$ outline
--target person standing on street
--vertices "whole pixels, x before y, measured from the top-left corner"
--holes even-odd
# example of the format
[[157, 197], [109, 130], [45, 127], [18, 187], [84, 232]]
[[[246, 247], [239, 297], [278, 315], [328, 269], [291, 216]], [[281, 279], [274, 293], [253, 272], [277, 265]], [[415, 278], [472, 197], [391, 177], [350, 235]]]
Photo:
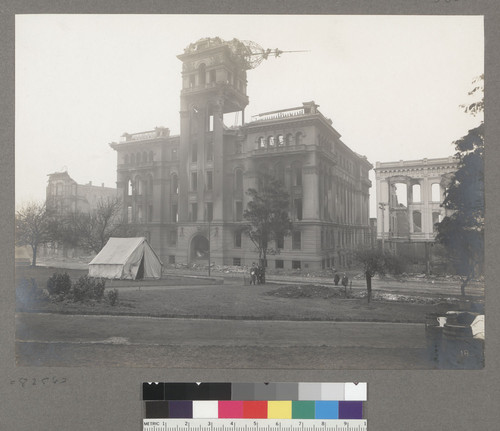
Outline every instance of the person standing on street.
[[342, 285], [345, 287], [343, 288], [347, 288], [348, 282], [348, 278], [346, 274], [347, 273], [343, 273], [342, 281]]
[[340, 277], [337, 271], [335, 271], [334, 273], [333, 282], [334, 280], [334, 285], [337, 286], [338, 286], [340, 279]]
[[253, 261], [252, 266], [250, 269], [250, 285], [256, 285], [257, 279], [257, 275], [258, 269], [256, 266], [255, 261], [254, 263]]

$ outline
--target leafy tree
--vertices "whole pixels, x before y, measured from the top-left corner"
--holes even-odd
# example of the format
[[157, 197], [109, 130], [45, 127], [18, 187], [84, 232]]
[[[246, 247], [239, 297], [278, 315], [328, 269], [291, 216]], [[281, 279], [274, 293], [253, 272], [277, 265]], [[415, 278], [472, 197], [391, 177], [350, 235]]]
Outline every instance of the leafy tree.
[[282, 183], [269, 174], [262, 174], [259, 179], [259, 190], [251, 188], [246, 192], [252, 199], [248, 204], [243, 216], [248, 223], [244, 231], [257, 248], [259, 255], [259, 265], [264, 268], [268, 253], [272, 253], [277, 252], [270, 247], [270, 242], [286, 236], [290, 233], [292, 226], [288, 213], [290, 205], [289, 195], [284, 188]]
[[[456, 152], [455, 156], [458, 161], [458, 168], [452, 177], [442, 206], [454, 213], [444, 218], [437, 226], [438, 233], [436, 239], [439, 243], [443, 244], [452, 263], [458, 274], [462, 276], [461, 291], [462, 296], [465, 296], [465, 289], [471, 280], [482, 273], [484, 261], [484, 125], [482, 121], [479, 126], [469, 131], [468, 134], [455, 142]], [[484, 108], [483, 99], [466, 106], [462, 106], [466, 112], [476, 115], [482, 113]], [[469, 94], [483, 93], [482, 76], [473, 82], [477, 85]]]
[[38, 247], [53, 240], [52, 234], [52, 228], [53, 222], [50, 213], [47, 209], [45, 203], [31, 202], [24, 205], [17, 211], [15, 216], [16, 230], [16, 245], [21, 246], [30, 246], [33, 253], [32, 266], [36, 266]]
[[401, 261], [389, 251], [385, 250], [370, 248], [362, 248], [355, 251], [354, 254], [355, 259], [363, 266], [363, 271], [365, 276], [367, 291], [367, 298], [369, 303], [371, 301], [372, 293], [372, 277], [377, 274], [384, 276], [387, 273], [401, 273]]
[[96, 209], [88, 213], [77, 212], [69, 215], [59, 223], [56, 234], [55, 235], [59, 241], [74, 247], [80, 247], [87, 251], [98, 253], [112, 236], [123, 237], [132, 236], [136, 234], [136, 229], [132, 226], [123, 223], [122, 216], [122, 204], [119, 198], [98, 201]]

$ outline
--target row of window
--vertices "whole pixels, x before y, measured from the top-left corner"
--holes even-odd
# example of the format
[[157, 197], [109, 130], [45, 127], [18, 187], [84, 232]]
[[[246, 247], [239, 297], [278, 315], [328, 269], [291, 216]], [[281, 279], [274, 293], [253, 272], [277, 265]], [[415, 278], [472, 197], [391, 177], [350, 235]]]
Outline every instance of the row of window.
[[[292, 235], [292, 250], [300, 250], [302, 245], [301, 242], [301, 231], [293, 231], [291, 237]], [[239, 229], [234, 232], [234, 248], [241, 248], [242, 244], [242, 233]], [[284, 235], [275, 240], [275, 245], [276, 249], [284, 249]]]
[[[284, 261], [279, 259], [278, 259], [274, 261], [275, 263], [275, 267], [276, 269], [280, 269], [284, 268]], [[292, 269], [301, 269], [301, 261], [297, 260], [292, 260]], [[241, 266], [241, 258], [239, 257], [233, 257], [233, 266]], [[265, 266], [268, 267], [268, 262], [265, 262]], [[174, 264], [175, 262], [175, 256], [174, 258]]]
[[260, 136], [257, 140], [257, 149], [280, 147], [294, 145], [292, 144], [298, 145], [302, 143], [303, 133], [299, 131], [294, 136], [291, 132], [285, 135], [281, 134], [275, 135], [277, 136], [271, 135], [266, 137]]
[[154, 152], [152, 151], [151, 150], [148, 154], [145, 150], [143, 153], [139, 152], [130, 154], [125, 154], [124, 157], [124, 163], [128, 165], [129, 164], [133, 165], [146, 162], [153, 162], [154, 160]]
[[[399, 183], [391, 183], [393, 190], [391, 194], [391, 202], [392, 206], [396, 206], [401, 205], [407, 206], [409, 202], [414, 203], [418, 203], [422, 202], [421, 189], [421, 184], [416, 184], [412, 185], [411, 190], [411, 199], [410, 199], [408, 187], [405, 183]], [[440, 183], [431, 183], [431, 202], [441, 202], [442, 198], [441, 186]]]
[[[191, 162], [195, 164], [198, 160], [198, 144], [195, 140], [191, 145]], [[205, 149], [205, 153], [206, 161], [213, 161], [213, 142], [208, 142], [206, 145]]]

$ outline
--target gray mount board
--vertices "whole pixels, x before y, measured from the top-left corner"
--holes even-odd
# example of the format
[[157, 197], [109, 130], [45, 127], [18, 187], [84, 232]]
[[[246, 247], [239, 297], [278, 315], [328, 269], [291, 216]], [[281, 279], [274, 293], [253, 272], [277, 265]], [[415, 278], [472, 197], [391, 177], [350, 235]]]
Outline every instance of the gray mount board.
[[[2, 116], [0, 169], [1, 175], [1, 235], [4, 245], [1, 251], [1, 289], [0, 314], [1, 318], [0, 359], [1, 368], [0, 391], [0, 429], [7, 431], [28, 429], [47, 430], [140, 430], [142, 413], [141, 382], [148, 381], [251, 381], [257, 382], [310, 381], [368, 381], [368, 400], [365, 411], [370, 431], [395, 430], [495, 430], [499, 424], [498, 391], [500, 385], [499, 316], [490, 311], [487, 322], [486, 368], [480, 371], [389, 371], [358, 370], [340, 371], [249, 369], [242, 370], [232, 369], [160, 369], [84, 367], [78, 368], [16, 367], [14, 345], [14, 246], [13, 242], [14, 178], [14, 13], [249, 13], [390, 14], [458, 15], [463, 14], [485, 15], [486, 47], [486, 100], [485, 123], [487, 127], [486, 156], [487, 229], [486, 252], [487, 271], [486, 308], [495, 311], [500, 305], [498, 283], [500, 272], [498, 261], [498, 246], [500, 239], [500, 229], [495, 221], [500, 218], [500, 169], [500, 149], [495, 139], [500, 135], [500, 91], [498, 80], [500, 45], [499, 36], [500, 12], [496, 1], [437, 0], [405, 1], [326, 1], [251, 2], [233, 1], [203, 2], [175, 1], [159, 3], [140, 1], [114, 1], [103, 3], [41, 1], [35, 2], [15, 1], [2, 1], [0, 20], [1, 59], [0, 63]], [[14, 382], [27, 378], [24, 388]], [[47, 377], [51, 383], [40, 384]]]

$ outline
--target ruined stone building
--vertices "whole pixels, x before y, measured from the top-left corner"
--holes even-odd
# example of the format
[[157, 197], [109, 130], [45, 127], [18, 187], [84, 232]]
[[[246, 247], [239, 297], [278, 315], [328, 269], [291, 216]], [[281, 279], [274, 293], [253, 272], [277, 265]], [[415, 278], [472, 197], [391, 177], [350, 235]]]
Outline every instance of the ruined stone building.
[[412, 263], [421, 270], [423, 264], [429, 272], [429, 266], [432, 260], [432, 248], [436, 234], [436, 225], [450, 212], [441, 206], [452, 175], [457, 169], [457, 160], [452, 157], [444, 158], [389, 162], [377, 162], [375, 167], [376, 179], [377, 221], [377, 235], [378, 239], [401, 256], [407, 256]]
[[48, 209], [61, 216], [76, 212], [88, 213], [96, 209], [98, 202], [112, 199], [117, 197], [117, 189], [108, 187], [92, 185], [92, 181], [86, 184], [79, 184], [71, 178], [67, 171], [48, 174], [48, 183], [46, 189], [46, 204]]
[[[261, 172], [272, 172], [285, 186], [290, 196], [290, 214], [293, 221], [293, 232], [272, 246], [281, 252], [268, 256], [268, 267], [314, 269], [350, 265], [352, 251], [358, 244], [370, 243], [369, 200], [370, 181], [368, 173], [372, 166], [364, 157], [357, 154], [342, 142], [331, 121], [322, 114], [314, 102], [304, 102], [300, 106], [263, 113], [245, 121], [245, 108], [249, 102], [247, 94], [247, 71], [253, 67], [248, 60], [248, 46], [239, 40], [225, 41], [218, 38], [206, 38], [189, 45], [179, 57], [182, 63], [182, 81], [180, 115], [180, 135], [172, 136], [167, 127], [139, 133], [124, 134], [120, 142], [109, 144], [117, 153], [117, 187], [124, 202], [124, 219], [138, 226], [165, 263], [183, 263], [206, 262], [210, 250], [210, 260], [218, 264], [249, 265], [258, 258], [254, 246], [242, 233], [243, 213], [249, 198], [244, 191], [257, 187]], [[226, 126], [225, 119], [237, 112], [242, 126]]]

